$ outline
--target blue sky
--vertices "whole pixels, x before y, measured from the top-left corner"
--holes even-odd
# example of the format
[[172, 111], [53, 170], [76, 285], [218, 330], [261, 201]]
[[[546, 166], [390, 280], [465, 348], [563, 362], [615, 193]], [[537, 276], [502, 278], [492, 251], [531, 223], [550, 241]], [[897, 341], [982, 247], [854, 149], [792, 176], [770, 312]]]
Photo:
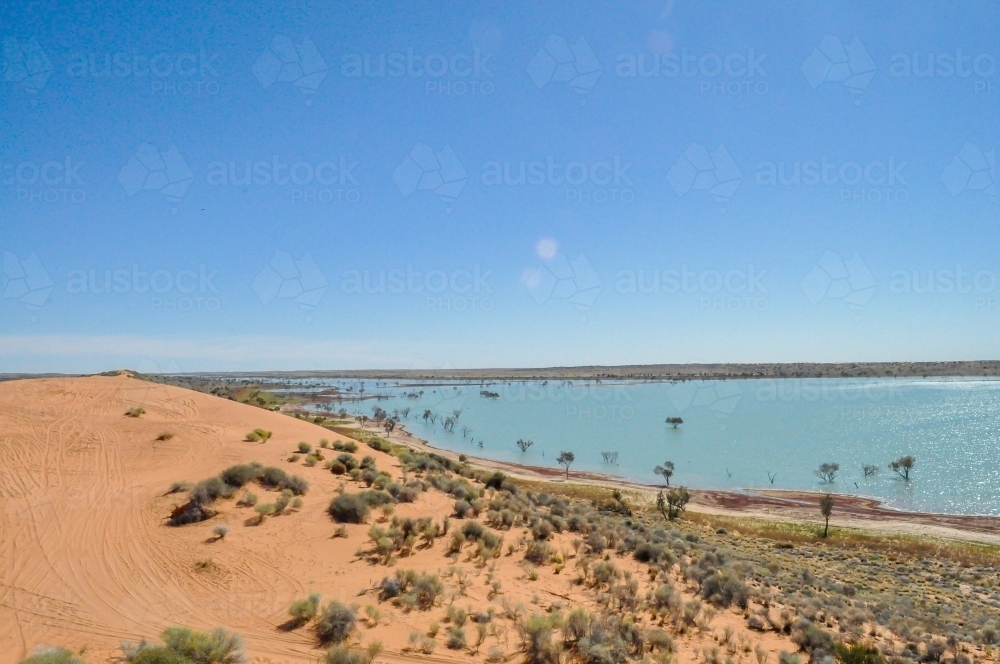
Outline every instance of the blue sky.
[[917, 7], [909, 3], [659, 3], [371, 3], [225, 4], [123, 3], [5, 6], [0, 21], [4, 69], [0, 78], [0, 249], [3, 253], [3, 297], [0, 301], [0, 371], [197, 370], [328, 368], [421, 368], [723, 361], [941, 360], [996, 358], [1000, 309], [995, 150], [1000, 141], [997, 6], [985, 2]]

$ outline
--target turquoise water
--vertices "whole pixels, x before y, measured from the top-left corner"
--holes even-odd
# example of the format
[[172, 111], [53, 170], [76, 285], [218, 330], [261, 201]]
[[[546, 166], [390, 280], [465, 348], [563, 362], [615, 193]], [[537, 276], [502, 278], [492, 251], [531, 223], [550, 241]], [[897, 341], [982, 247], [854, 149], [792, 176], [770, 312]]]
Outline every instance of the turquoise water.
[[[377, 403], [389, 412], [409, 406], [412, 412], [402, 422], [410, 432], [438, 447], [504, 461], [556, 467], [555, 459], [561, 450], [572, 451], [577, 458], [571, 469], [604, 472], [648, 483], [658, 482], [652, 467], [670, 459], [677, 468], [671, 484], [702, 488], [765, 488], [823, 490], [880, 497], [892, 508], [960, 514], [1000, 515], [1000, 381], [973, 379], [788, 379], [641, 383], [523, 382], [481, 384], [450, 382], [391, 385], [365, 380], [365, 391], [390, 397]], [[907, 453], [917, 458], [910, 482], [904, 482], [886, 467], [888, 462]], [[823, 462], [839, 462], [841, 470], [833, 484], [822, 484], [812, 473]], [[442, 418], [461, 408], [461, 414], [453, 433], [443, 429]], [[349, 404], [348, 411], [371, 414], [372, 400]], [[535, 445], [523, 454], [514, 444], [518, 438], [532, 439]], [[877, 476], [865, 478], [861, 469], [864, 463], [881, 467]], [[681, 416], [685, 422], [675, 430], [663, 422], [667, 416]], [[603, 463], [601, 451], [618, 451], [616, 465]], [[426, 408], [439, 415], [435, 425], [419, 417]], [[482, 388], [500, 394], [495, 400], [479, 396]], [[360, 387], [358, 381], [330, 381], [335, 385]], [[402, 394], [423, 392], [415, 400]], [[466, 437], [461, 431], [462, 425], [472, 428]]]

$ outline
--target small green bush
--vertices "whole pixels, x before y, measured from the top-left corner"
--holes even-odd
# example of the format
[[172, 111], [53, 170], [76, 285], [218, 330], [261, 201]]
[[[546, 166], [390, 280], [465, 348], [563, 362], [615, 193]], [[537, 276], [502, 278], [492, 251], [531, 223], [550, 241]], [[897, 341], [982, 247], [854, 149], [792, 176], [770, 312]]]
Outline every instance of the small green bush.
[[249, 482], [258, 478], [262, 471], [262, 465], [255, 463], [241, 464], [229, 467], [220, 474], [220, 479], [227, 484], [237, 488], [242, 487]]
[[552, 554], [552, 548], [547, 542], [541, 541], [532, 541], [526, 548], [524, 559], [536, 565], [541, 565], [548, 561]]
[[321, 595], [315, 593], [304, 599], [293, 602], [289, 609], [289, 613], [294, 620], [300, 624], [305, 624], [314, 618], [318, 614], [321, 599]]
[[132, 418], [137, 418], [146, 413], [145, 409], [141, 407], [134, 407], [125, 412], [125, 416]]
[[165, 646], [156, 646], [142, 649], [131, 659], [126, 660], [133, 664], [195, 664], [194, 662], [173, 650]]
[[330, 601], [325, 608], [316, 623], [316, 633], [320, 642], [338, 644], [346, 640], [354, 628], [356, 620], [356, 611], [352, 608], [335, 601]]
[[247, 434], [246, 435], [245, 440], [248, 442], [265, 442], [273, 435], [272, 432], [261, 428], [257, 428]]
[[838, 643], [834, 645], [834, 657], [839, 664], [885, 664], [885, 660], [881, 653], [875, 648], [861, 643], [849, 644]]
[[207, 633], [199, 632], [186, 627], [169, 627], [161, 635], [166, 647], [187, 659], [198, 664], [238, 664], [244, 660], [242, 638], [238, 635], [219, 628]]
[[446, 644], [449, 649], [458, 650], [462, 649], [466, 647], [466, 635], [465, 630], [461, 627], [453, 626], [448, 628], [447, 633], [447, 642]]
[[370, 664], [368, 657], [363, 653], [351, 649], [343, 646], [334, 646], [327, 651], [322, 660], [324, 664]]
[[35, 650], [31, 657], [21, 660], [21, 664], [84, 664], [83, 660], [77, 657], [70, 651], [62, 648], [50, 647], [44, 647]]
[[343, 494], [334, 498], [331, 502], [328, 508], [328, 512], [333, 519], [339, 523], [353, 523], [357, 524], [364, 523], [367, 519], [369, 512], [369, 506], [367, 502], [357, 494]]
[[298, 451], [303, 454], [307, 454], [312, 451], [312, 446], [307, 442], [303, 441], [298, 443]]
[[392, 449], [392, 445], [383, 439], [377, 437], [373, 437], [367, 441], [368, 446], [378, 451], [386, 453], [390, 453]]

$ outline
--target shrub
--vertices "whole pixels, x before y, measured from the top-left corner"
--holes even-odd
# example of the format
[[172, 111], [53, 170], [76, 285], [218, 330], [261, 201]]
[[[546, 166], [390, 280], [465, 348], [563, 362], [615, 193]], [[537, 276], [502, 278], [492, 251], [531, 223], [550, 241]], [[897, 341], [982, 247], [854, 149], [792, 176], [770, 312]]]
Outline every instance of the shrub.
[[391, 444], [383, 439], [377, 437], [373, 437], [366, 442], [371, 448], [381, 452], [388, 453], [392, 450]]
[[347, 470], [346, 466], [342, 463], [338, 461], [334, 461], [330, 467], [330, 472], [336, 475], [341, 475], [346, 474]]
[[307, 454], [311, 452], [312, 446], [307, 442], [301, 441], [303, 442], [299, 442], [297, 447], [299, 452], [303, 454]]
[[343, 646], [334, 646], [327, 651], [322, 660], [324, 664], [369, 664], [369, 659], [362, 653]]
[[213, 534], [219, 539], [224, 539], [230, 530], [229, 526], [222, 524], [218, 524], [213, 529]]
[[353, 523], [360, 524], [366, 521], [369, 511], [369, 505], [359, 494], [343, 494], [333, 499], [328, 508], [328, 512], [335, 521], [339, 523]]
[[305, 624], [314, 618], [317, 614], [320, 606], [321, 596], [314, 593], [303, 599], [293, 602], [289, 609], [290, 616], [299, 624]]
[[663, 546], [647, 542], [642, 542], [636, 548], [633, 555], [637, 561], [645, 563], [656, 563], [662, 560], [671, 561], [673, 557], [669, 550]]
[[833, 649], [833, 640], [830, 634], [808, 620], [802, 619], [796, 623], [791, 636], [792, 641], [802, 649], [810, 654], [811, 659], [831, 653]]
[[492, 488], [496, 490], [501, 490], [506, 477], [503, 473], [498, 471], [491, 474], [485, 479], [484, 483], [487, 488]]
[[524, 660], [526, 664], [559, 664], [559, 647], [552, 639], [552, 622], [548, 617], [537, 614], [533, 614], [521, 627], [524, 644]]
[[447, 631], [447, 642], [446, 644], [449, 649], [458, 650], [466, 647], [466, 636], [465, 631], [462, 627], [452, 626]]
[[387, 488], [389, 494], [399, 502], [410, 503], [414, 502], [419, 495], [419, 491], [415, 488], [401, 486], [395, 483], [390, 483]]
[[234, 491], [233, 487], [227, 484], [217, 477], [212, 477], [198, 483], [190, 493], [190, 500], [191, 504], [200, 506], [210, 504], [221, 497], [228, 497], [232, 495]]
[[859, 643], [847, 645], [839, 643], [834, 645], [834, 657], [839, 664], [885, 664], [884, 656], [875, 648]]
[[192, 664], [191, 660], [171, 649], [165, 646], [146, 646], [138, 650], [130, 657], [126, 657], [126, 660], [132, 664]]
[[251, 507], [256, 504], [258, 499], [257, 495], [250, 491], [246, 491], [239, 499], [236, 504], [239, 506], [247, 507]]
[[373, 490], [366, 490], [358, 493], [357, 496], [362, 500], [370, 507], [378, 507], [392, 502], [392, 498], [385, 492]]
[[261, 428], [257, 428], [246, 435], [245, 440], [248, 442], [265, 442], [272, 436], [272, 432]]
[[223, 482], [230, 486], [239, 488], [258, 477], [262, 471], [262, 467], [258, 464], [253, 463], [249, 464], [241, 464], [229, 467], [220, 474], [220, 477]]
[[157, 436], [156, 441], [163, 442], [170, 440], [174, 437], [174, 434], [169, 432], [163, 432]]
[[302, 477], [295, 475], [290, 476], [282, 469], [275, 467], [267, 467], [262, 469], [258, 480], [264, 485], [276, 488], [291, 490], [294, 495], [304, 495], [308, 490], [308, 484]]
[[534, 564], [539, 565], [544, 564], [551, 557], [552, 549], [548, 543], [543, 541], [532, 541], [526, 548], [524, 559]]
[[[418, 573], [412, 570], [397, 570], [395, 579], [398, 584], [399, 591], [403, 593], [402, 600], [404, 605], [426, 610], [431, 609], [444, 591], [444, 584], [436, 575], [425, 573]], [[383, 581], [382, 590], [384, 595], [387, 589], [385, 581]]]
[[356, 611], [352, 608], [335, 601], [330, 601], [318, 619], [315, 627], [318, 638], [323, 643], [331, 643], [338, 644], [346, 640], [354, 628], [356, 620]]
[[266, 516], [270, 516], [274, 514], [278, 511], [276, 505], [268, 503], [266, 504], [256, 504], [254, 508], [257, 513], [259, 518], [259, 522], [262, 522]]
[[474, 515], [474, 507], [467, 501], [463, 499], [455, 502], [454, 513], [459, 518], [464, 518], [469, 515]]
[[132, 418], [137, 418], [146, 413], [143, 407], [134, 407], [125, 412], [125, 416]]
[[357, 460], [353, 455], [347, 453], [343, 453], [338, 456], [336, 460], [344, 465], [349, 471], [359, 467], [359, 464]]
[[168, 648], [188, 659], [199, 664], [235, 664], [243, 661], [243, 640], [239, 635], [228, 632], [220, 627], [208, 633], [198, 632], [186, 627], [170, 627], [162, 632], [161, 637]]
[[533, 526], [531, 531], [535, 540], [547, 540], [551, 537], [553, 530], [552, 524], [548, 520], [541, 519]]
[[181, 481], [176, 481], [178, 482], [173, 482], [167, 492], [167, 494], [171, 494], [178, 493], [182, 491], [188, 491], [193, 487], [189, 482]]
[[646, 641], [652, 649], [664, 651], [670, 653], [675, 651], [675, 644], [671, 636], [665, 631], [658, 629], [652, 629], [646, 635]]
[[737, 604], [741, 608], [746, 609], [749, 601], [749, 590], [739, 575], [729, 567], [721, 570], [717, 570], [702, 581], [701, 592], [702, 597], [718, 607], [726, 607], [733, 603]]
[[31, 657], [21, 661], [21, 664], [84, 664], [83, 660], [79, 659], [70, 651], [62, 648], [48, 647], [43, 647], [35, 650]]
[[399, 596], [402, 591], [403, 586], [400, 580], [396, 578], [387, 577], [382, 580], [379, 586], [380, 590], [380, 599], [385, 600]]

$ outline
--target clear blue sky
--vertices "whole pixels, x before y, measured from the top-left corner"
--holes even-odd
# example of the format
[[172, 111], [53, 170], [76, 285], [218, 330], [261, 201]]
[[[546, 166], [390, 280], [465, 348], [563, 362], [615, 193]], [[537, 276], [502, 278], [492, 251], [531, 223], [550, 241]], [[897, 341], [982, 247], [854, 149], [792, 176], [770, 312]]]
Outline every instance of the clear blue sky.
[[0, 18], [4, 68], [0, 77], [0, 242], [4, 274], [0, 314], [0, 371], [197, 370], [399, 367], [460, 367], [681, 362], [995, 359], [998, 355], [1000, 210], [995, 191], [1000, 45], [996, 4], [656, 2], [620, 3], [191, 3], [7, 3]]

